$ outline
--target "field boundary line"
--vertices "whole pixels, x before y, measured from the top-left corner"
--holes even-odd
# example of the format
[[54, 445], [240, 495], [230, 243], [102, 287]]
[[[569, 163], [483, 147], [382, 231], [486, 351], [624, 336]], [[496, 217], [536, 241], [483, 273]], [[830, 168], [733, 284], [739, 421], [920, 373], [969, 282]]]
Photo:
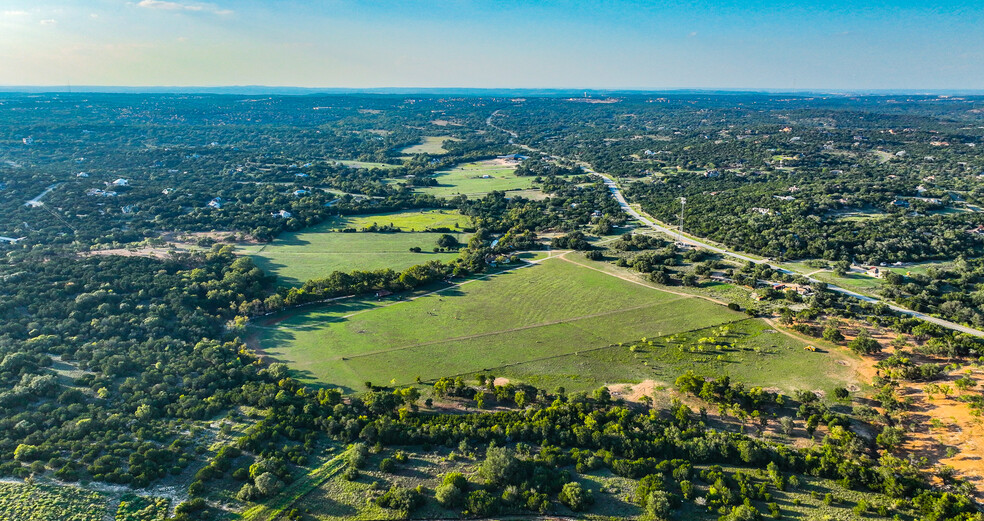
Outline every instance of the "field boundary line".
[[343, 358], [352, 359], [370, 356], [430, 345], [466, 340], [515, 332], [590, 319], [628, 312], [667, 304], [682, 299], [671, 299], [666, 301], [641, 305], [627, 308], [569, 318], [495, 331], [445, 339], [424, 342], [364, 353], [342, 357], [335, 357], [336, 360]]
[[[386, 304], [365, 309], [341, 316], [328, 319], [323, 322], [338, 322], [359, 314], [389, 307], [402, 303], [411, 302], [417, 299], [459, 287], [463, 285], [520, 269], [531, 267], [549, 259], [557, 257], [568, 251], [562, 251], [555, 255], [553, 251], [547, 250], [548, 256], [541, 259], [526, 261], [522, 265], [496, 272], [483, 275], [452, 284], [446, 287]], [[351, 295], [304, 303], [274, 313], [270, 313], [262, 316], [275, 315], [304, 307], [330, 303], [336, 301], [362, 296], [366, 298], [368, 294]], [[261, 326], [255, 324], [251, 327], [262, 329], [273, 330], [290, 330], [295, 328], [288, 326]]]
[[526, 264], [493, 273], [483, 275], [456, 283], [436, 290], [402, 300], [396, 301], [389, 304], [358, 311], [329, 321], [340, 321], [356, 315], [368, 312], [393, 306], [402, 303], [411, 302], [421, 298], [453, 289], [474, 282], [487, 279], [502, 274], [507, 273], [521, 269], [532, 267], [544, 261], [561, 256], [559, 255], [553, 255], [548, 251], [548, 256], [544, 258], [531, 261], [522, 261]]
[[[516, 362], [490, 368], [482, 369], [482, 372], [495, 370], [548, 360], [580, 355], [581, 354], [620, 347], [624, 347], [617, 344], [609, 345], [579, 350], [572, 353], [566, 353], [553, 355]], [[719, 327], [723, 325], [729, 325], [736, 324], [750, 320], [754, 320], [757, 317], [747, 317], [713, 325], [700, 327], [673, 333], [669, 335], [665, 335], [655, 338], [663, 338], [675, 335], [690, 333], [714, 327]], [[454, 377], [472, 375], [476, 373], [476, 370], [447, 376], [448, 377]], [[425, 380], [428, 384], [437, 380]]]
[[330, 479], [339, 472], [344, 465], [343, 458], [349, 451], [343, 451], [327, 461], [316, 469], [308, 473], [305, 477], [311, 479], [302, 479], [287, 487], [277, 498], [284, 497], [288, 500], [281, 506], [269, 506], [269, 504], [259, 505], [241, 514], [244, 520], [257, 521], [263, 520], [272, 521], [280, 518], [284, 512]]
[[632, 283], [655, 290], [676, 295], [702, 299], [724, 306], [728, 306], [726, 302], [706, 296], [695, 294], [680, 292], [659, 287], [613, 273], [566, 258], [566, 253], [558, 256], [561, 259], [585, 268], [589, 269]]

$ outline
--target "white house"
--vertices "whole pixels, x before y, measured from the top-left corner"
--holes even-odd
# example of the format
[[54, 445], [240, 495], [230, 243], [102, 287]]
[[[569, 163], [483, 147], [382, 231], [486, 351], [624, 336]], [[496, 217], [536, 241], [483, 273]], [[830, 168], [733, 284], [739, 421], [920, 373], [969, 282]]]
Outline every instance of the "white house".
[[128, 180], [121, 178], [119, 178], [112, 182], [112, 185], [117, 186], [128, 186]]
[[298, 189], [293, 192], [293, 195], [299, 197], [310, 193], [310, 191], [308, 190], [302, 189]]
[[284, 210], [280, 210], [279, 212], [273, 213], [273, 215], [280, 218], [287, 219], [292, 217], [292, 213], [288, 211]]
[[213, 199], [206, 205], [209, 207], [216, 208], [214, 209], [219, 209], [222, 207], [223, 203], [221, 197], [217, 197]]

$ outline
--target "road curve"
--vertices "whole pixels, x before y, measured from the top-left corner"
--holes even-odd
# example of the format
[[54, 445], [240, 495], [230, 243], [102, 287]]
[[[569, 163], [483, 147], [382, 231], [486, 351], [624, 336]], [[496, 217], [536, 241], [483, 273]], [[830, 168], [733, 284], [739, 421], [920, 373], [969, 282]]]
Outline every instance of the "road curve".
[[[689, 237], [671, 229], [660, 222], [651, 219], [643, 215], [630, 206], [622, 194], [619, 186], [610, 176], [594, 171], [590, 166], [583, 162], [577, 162], [583, 169], [587, 173], [601, 178], [625, 213], [647, 226], [655, 230], [665, 234], [676, 240], [722, 254], [737, 259], [758, 264], [768, 264], [771, 268], [784, 273], [803, 276], [810, 282], [814, 282], [826, 284], [827, 289], [870, 303], [882, 303], [894, 311], [920, 319], [956, 331], [977, 337], [984, 338], [984, 331], [979, 330], [912, 310], [906, 309], [880, 299], [867, 296], [846, 289], [772, 264], [766, 260], [756, 259]], [[518, 137], [518, 133], [497, 126], [492, 123], [493, 118], [500, 113], [497, 109], [486, 120], [487, 125], [511, 136], [509, 143], [515, 145], [514, 138]], [[532, 151], [538, 150], [524, 145], [516, 145]]]
[[[671, 229], [662, 224], [643, 215], [630, 206], [622, 194], [618, 185], [611, 177], [597, 172], [587, 167], [583, 167], [587, 173], [601, 178], [625, 213], [647, 226], [655, 230], [665, 234], [676, 240], [744, 261], [768, 265], [773, 269], [784, 273], [803, 276], [811, 282], [823, 282], [811, 277], [772, 264], [765, 260], [756, 259], [689, 237]], [[930, 322], [952, 330], [983, 338], [984, 332], [973, 328], [901, 307], [883, 300], [863, 295], [829, 283], [824, 283], [829, 290], [862, 300], [866, 302], [884, 304], [894, 311]]]

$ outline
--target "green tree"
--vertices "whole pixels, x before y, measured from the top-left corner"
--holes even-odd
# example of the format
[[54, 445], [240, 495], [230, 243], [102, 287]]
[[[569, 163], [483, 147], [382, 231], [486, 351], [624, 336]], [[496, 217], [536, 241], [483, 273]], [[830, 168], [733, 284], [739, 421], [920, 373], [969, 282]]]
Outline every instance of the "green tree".
[[857, 353], [862, 354], [872, 354], [881, 351], [881, 346], [870, 334], [865, 327], [860, 328], [857, 336], [848, 343], [848, 347]]
[[584, 489], [580, 483], [576, 482], [569, 482], [564, 485], [559, 495], [559, 500], [574, 511], [579, 512], [584, 510], [594, 501], [593, 494], [588, 490]]

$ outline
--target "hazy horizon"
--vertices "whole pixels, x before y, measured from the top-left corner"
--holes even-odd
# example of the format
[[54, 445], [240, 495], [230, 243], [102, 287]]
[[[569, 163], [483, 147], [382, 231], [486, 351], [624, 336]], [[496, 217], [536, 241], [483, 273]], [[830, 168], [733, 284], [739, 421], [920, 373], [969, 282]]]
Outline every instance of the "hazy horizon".
[[369, 89], [380, 88], [435, 89], [443, 88], [637, 90], [711, 90], [843, 92], [894, 91], [972, 91], [984, 89], [984, 6], [957, 0], [944, 7], [909, 1], [852, 2], [837, 0], [816, 6], [768, 2], [691, 0], [662, 2], [626, 1], [436, 1], [376, 2], [337, 0], [312, 5], [296, 1], [91, 0], [71, 2], [64, 0], [0, 0], [0, 85], [57, 87], [62, 85], [183, 88], [242, 86]]

